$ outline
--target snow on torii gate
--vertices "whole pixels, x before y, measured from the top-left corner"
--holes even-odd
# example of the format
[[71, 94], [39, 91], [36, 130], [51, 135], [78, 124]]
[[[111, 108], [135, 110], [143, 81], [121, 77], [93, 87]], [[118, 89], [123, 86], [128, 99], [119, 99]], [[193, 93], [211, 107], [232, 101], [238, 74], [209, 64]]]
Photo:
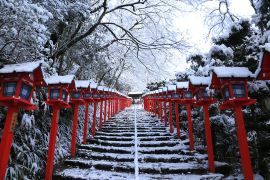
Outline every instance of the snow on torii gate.
[[37, 62], [32, 62], [17, 64], [6, 65], [0, 69], [0, 78], [1, 82], [0, 91], [0, 104], [4, 106], [8, 107], [8, 110], [6, 118], [0, 146], [0, 178], [1, 180], [5, 178], [6, 170], [8, 163], [9, 156], [13, 139], [14, 132], [16, 125], [18, 112], [20, 108], [28, 110], [33, 110], [37, 107], [31, 103], [32, 95], [35, 87], [45, 85], [42, 72], [41, 65], [44, 61], [35, 61]]

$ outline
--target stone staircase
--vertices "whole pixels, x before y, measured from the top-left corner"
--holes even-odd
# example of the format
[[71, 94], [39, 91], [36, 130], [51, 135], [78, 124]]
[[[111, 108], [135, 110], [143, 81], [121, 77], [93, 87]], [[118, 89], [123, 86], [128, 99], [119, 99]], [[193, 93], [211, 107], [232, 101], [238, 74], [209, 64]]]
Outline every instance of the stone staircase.
[[[114, 117], [98, 131], [94, 139], [89, 139], [87, 145], [79, 145], [76, 158], [64, 160], [66, 161], [56, 169], [53, 178], [54, 179], [134, 179], [138, 177], [142, 179], [223, 179], [223, 174], [209, 174], [207, 170], [207, 155], [196, 151], [190, 152], [188, 148], [188, 140], [186, 134], [181, 134], [181, 141], [177, 140], [176, 135], [168, 133], [167, 128], [156, 118], [149, 115], [142, 109], [138, 109], [136, 115], [137, 133], [135, 133], [135, 113], [133, 107], [122, 112]], [[217, 171], [228, 173], [228, 166], [224, 163], [217, 163]], [[138, 159], [134, 162], [135, 154], [135, 134], [137, 135], [137, 149]], [[135, 166], [138, 165], [139, 174], [135, 176]]]

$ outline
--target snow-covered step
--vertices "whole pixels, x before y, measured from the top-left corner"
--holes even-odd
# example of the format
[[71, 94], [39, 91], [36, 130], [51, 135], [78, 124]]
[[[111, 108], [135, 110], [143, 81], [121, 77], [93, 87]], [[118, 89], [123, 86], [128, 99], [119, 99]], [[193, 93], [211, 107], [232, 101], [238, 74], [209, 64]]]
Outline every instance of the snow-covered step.
[[119, 130], [105, 129], [101, 129], [98, 131], [102, 132], [115, 133], [120, 133], [133, 132], [134, 134], [134, 129]]
[[[122, 136], [118, 137], [117, 136], [113, 136], [109, 137], [111, 136], [96, 135], [95, 138], [97, 139], [109, 141], [133, 141], [133, 137], [120, 137]], [[89, 140], [91, 140], [90, 138]]]
[[179, 142], [171, 141], [173, 142], [169, 142], [155, 141], [157, 142], [153, 141], [151, 143], [147, 142], [146, 143], [144, 142], [140, 142], [139, 147], [172, 147], [174, 146], [179, 145]]
[[119, 147], [109, 146], [93, 145], [80, 145], [79, 148], [82, 149], [86, 149], [98, 152], [108, 152], [122, 154], [131, 154], [133, 153], [132, 148], [124, 147]]
[[134, 145], [134, 142], [126, 141], [121, 142], [115, 141], [106, 141], [98, 139], [90, 139], [88, 142], [91, 144], [95, 144], [104, 146], [108, 146], [121, 147], [131, 147], [131, 149]]
[[134, 136], [134, 132], [125, 132], [117, 133], [109, 132], [99, 131], [95, 134], [98, 136], [98, 135], [105, 136], [117, 136], [120, 137], [118, 136], [130, 137]]
[[165, 131], [159, 132], [155, 132], [150, 131], [146, 132], [139, 132], [137, 133], [138, 137], [149, 137], [147, 136], [151, 137], [149, 136], [160, 137], [172, 137], [170, 134]]
[[84, 180], [95, 179], [102, 180], [113, 179], [122, 180], [131, 179], [135, 179], [134, 173], [126, 173], [120, 172], [122, 173], [99, 170], [93, 168], [89, 169], [81, 169], [77, 167], [71, 167], [58, 171], [54, 174], [53, 179], [56, 180], [60, 180], [58, 179], [65, 180]]
[[[134, 108], [123, 111], [105, 123], [102, 128], [98, 129], [94, 138], [88, 139], [88, 144], [78, 146], [77, 154], [76, 158], [66, 160], [63, 165], [55, 173], [54, 179], [135, 179], [134, 173], [136, 164], [135, 163], [135, 154], [138, 159], [139, 174], [139, 178], [144, 180], [151, 179], [203, 179], [211, 180], [213, 179], [220, 180], [223, 176], [219, 174], [208, 174], [207, 161], [207, 154], [205, 154], [205, 147], [196, 147], [196, 151], [191, 152], [189, 149], [189, 142], [187, 134], [181, 130], [181, 139], [177, 139], [176, 133], [169, 133], [169, 127], [155, 117], [146, 113], [141, 109], [137, 110], [136, 120], [137, 139], [135, 136], [135, 121]], [[217, 162], [217, 172], [227, 173], [228, 167], [224, 164]], [[138, 153], [135, 153], [135, 138], [138, 143], [136, 147]]]
[[[186, 154], [184, 150], [188, 150], [188, 147], [186, 146], [174, 146], [172, 147], [139, 147], [138, 150], [139, 148], [139, 153], [144, 154]], [[191, 153], [186, 153], [189, 154]]]
[[88, 159], [99, 160], [113, 161], [120, 162], [133, 162], [134, 160], [134, 155], [132, 154], [121, 154], [111, 153], [101, 152], [103, 153], [98, 152], [90, 151], [92, 150], [79, 149], [77, 155], [82, 158]]
[[145, 137], [138, 137], [139, 139], [139, 141], [169, 141], [175, 138], [172, 137], [170, 136], [156, 136], [150, 137], [152, 136], [149, 136]]
[[194, 161], [189, 161], [191, 162], [169, 163], [139, 163], [139, 171], [142, 173], [151, 173], [170, 174], [188, 174], [186, 173], [193, 174], [202, 174], [207, 173], [207, 168], [205, 168], [205, 165], [200, 164]]
[[182, 180], [222, 180], [224, 176], [221, 174], [207, 174], [203, 175], [187, 174], [156, 174], [151, 174], [147, 173], [149, 174], [139, 174], [139, 179], [148, 180]]
[[157, 154], [153, 155], [145, 154], [140, 154], [139, 162], [150, 162], [154, 163], [163, 162], [161, 163], [166, 162], [174, 163], [181, 162], [196, 161], [202, 161], [207, 159], [207, 155], [200, 154], [190, 155], [171, 154]]
[[77, 158], [77, 159], [66, 160], [65, 163], [66, 165], [75, 167], [74, 166], [82, 168], [82, 169], [87, 168], [94, 168], [100, 170], [112, 171], [117, 172], [134, 172], [134, 163], [132, 162], [115, 162], [99, 160], [98, 161], [92, 160], [81, 159]]

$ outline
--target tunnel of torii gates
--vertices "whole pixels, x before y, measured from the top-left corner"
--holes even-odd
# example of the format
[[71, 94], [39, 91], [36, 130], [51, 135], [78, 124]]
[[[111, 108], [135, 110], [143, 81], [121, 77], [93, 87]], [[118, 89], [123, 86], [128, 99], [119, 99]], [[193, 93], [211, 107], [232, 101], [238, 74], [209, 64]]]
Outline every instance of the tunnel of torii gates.
[[[70, 156], [74, 158], [76, 151], [76, 132], [78, 125], [78, 111], [79, 105], [85, 105], [84, 131], [82, 143], [85, 144], [88, 136], [88, 124], [89, 104], [92, 103], [94, 108], [91, 131], [93, 137], [95, 136], [97, 107], [99, 104], [100, 110], [100, 117], [98, 125], [100, 127], [113, 116], [127, 107], [131, 106], [132, 99], [115, 90], [103, 86], [99, 86], [91, 80], [75, 80], [74, 75], [44, 77], [42, 67], [43, 61], [36, 61], [27, 63], [4, 65], [0, 70], [0, 105], [8, 108], [0, 146], [0, 180], [4, 180], [15, 129], [17, 120], [19, 109], [32, 110], [38, 109], [32, 102], [32, 98], [34, 90], [42, 87], [48, 89], [48, 97], [46, 102], [53, 110], [47, 159], [45, 177], [46, 180], [52, 179], [54, 156], [59, 117], [61, 108], [69, 108], [73, 107], [73, 113], [72, 137], [70, 151]], [[248, 81], [259, 80], [270, 80], [270, 53], [266, 51], [261, 54], [258, 68], [254, 75], [245, 67], [214, 67], [212, 68], [210, 77], [202, 77], [190, 76], [188, 82], [178, 82], [174, 85], [163, 87], [158, 90], [146, 93], [143, 97], [145, 110], [158, 116], [165, 125], [169, 124], [171, 134], [173, 131], [172, 115], [173, 103], [175, 107], [177, 134], [180, 140], [180, 118], [178, 109], [179, 105], [185, 106], [187, 110], [190, 151], [194, 150], [193, 130], [192, 123], [191, 108], [198, 106], [203, 107], [207, 148], [209, 171], [215, 173], [211, 128], [208, 109], [211, 104], [217, 101], [212, 96], [213, 90], [221, 92], [223, 101], [219, 108], [222, 109], [233, 109], [235, 114], [236, 129], [244, 177], [246, 180], [253, 179], [253, 175], [247, 141], [246, 132], [242, 112], [242, 107], [253, 104], [257, 101], [249, 98], [247, 86]], [[169, 104], [169, 117], [167, 118], [166, 112], [167, 104]]]
[[113, 116], [127, 107], [131, 106], [132, 99], [113, 89], [98, 85], [92, 81], [88, 80], [75, 80], [75, 75], [57, 76], [52, 76], [48, 78], [44, 78], [42, 68], [43, 61], [35, 61], [26, 63], [6, 65], [0, 69], [0, 105], [8, 107], [3, 133], [1, 138], [0, 151], [0, 180], [4, 180], [8, 163], [9, 156], [13, 139], [14, 131], [16, 127], [17, 117], [19, 109], [32, 110], [36, 110], [37, 108], [32, 102], [32, 96], [35, 89], [42, 87], [48, 89], [48, 97], [46, 103], [53, 108], [53, 114], [51, 124], [49, 144], [46, 165], [45, 179], [47, 180], [52, 179], [54, 156], [59, 117], [61, 108], [69, 108], [73, 107], [73, 114], [72, 137], [70, 151], [70, 156], [74, 158], [76, 151], [76, 133], [78, 125], [78, 111], [79, 105], [85, 105], [84, 131], [82, 143], [85, 144], [88, 136], [88, 126], [89, 104], [93, 103], [94, 110], [92, 119], [93, 121], [91, 131], [93, 138], [95, 135], [97, 121], [96, 116], [98, 103], [100, 108], [100, 115], [98, 127], [100, 127]]

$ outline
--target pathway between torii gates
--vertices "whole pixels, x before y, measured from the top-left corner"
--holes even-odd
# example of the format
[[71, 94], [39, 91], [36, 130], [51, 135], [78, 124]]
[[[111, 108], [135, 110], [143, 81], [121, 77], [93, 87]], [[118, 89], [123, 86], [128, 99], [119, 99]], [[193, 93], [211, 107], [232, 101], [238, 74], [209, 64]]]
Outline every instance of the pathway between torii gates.
[[[176, 134], [170, 134], [165, 126], [155, 117], [144, 111], [140, 105], [134, 105], [129, 108], [119, 113], [103, 126], [103, 128], [97, 131], [95, 138], [88, 140], [88, 144], [79, 146], [76, 158], [64, 160], [64, 164], [58, 166], [54, 173], [53, 179], [144, 179], [190, 179], [194, 180], [199, 179], [222, 179], [223, 174], [210, 174], [207, 170], [207, 154], [204, 152], [190, 152], [188, 146], [189, 142], [185, 133], [181, 133], [181, 140], [178, 140]], [[216, 172], [226, 172], [228, 168], [226, 164], [216, 162]]]

